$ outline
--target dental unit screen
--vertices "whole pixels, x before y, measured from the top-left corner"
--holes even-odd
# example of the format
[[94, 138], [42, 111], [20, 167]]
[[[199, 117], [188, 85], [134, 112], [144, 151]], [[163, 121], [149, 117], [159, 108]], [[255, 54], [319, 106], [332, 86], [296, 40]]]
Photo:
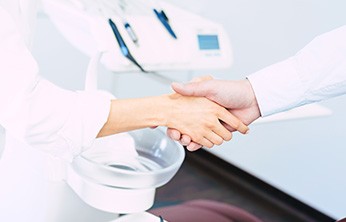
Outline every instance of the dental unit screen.
[[201, 50], [218, 50], [220, 49], [219, 44], [218, 36], [216, 35], [199, 35], [197, 36], [198, 40], [199, 48]]

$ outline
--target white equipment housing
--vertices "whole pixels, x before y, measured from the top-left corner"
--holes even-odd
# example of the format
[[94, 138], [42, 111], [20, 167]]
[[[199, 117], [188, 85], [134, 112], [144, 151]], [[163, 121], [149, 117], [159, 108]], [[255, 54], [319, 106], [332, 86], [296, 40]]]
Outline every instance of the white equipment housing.
[[[65, 37], [69, 41], [77, 48], [91, 57], [98, 53], [103, 52], [102, 63], [110, 70], [116, 72], [126, 72], [139, 70], [133, 63], [123, 56], [116, 39], [108, 22], [110, 17], [117, 26], [130, 52], [137, 61], [145, 70], [154, 71], [194, 70], [227, 68], [231, 66], [232, 62], [232, 55], [230, 42], [225, 30], [221, 25], [208, 20], [167, 3], [159, 1], [161, 6], [169, 18], [169, 22], [178, 39], [173, 38], [155, 15], [150, 5], [144, 3], [149, 1], [129, 1], [129, 4], [123, 9], [125, 14], [121, 15], [115, 11], [110, 10], [107, 6], [112, 1], [95, 1], [49, 0], [44, 0], [43, 6], [44, 10]], [[138, 37], [138, 44], [133, 43], [123, 24], [124, 18], [122, 17], [126, 15], [126, 19], [131, 26]]]

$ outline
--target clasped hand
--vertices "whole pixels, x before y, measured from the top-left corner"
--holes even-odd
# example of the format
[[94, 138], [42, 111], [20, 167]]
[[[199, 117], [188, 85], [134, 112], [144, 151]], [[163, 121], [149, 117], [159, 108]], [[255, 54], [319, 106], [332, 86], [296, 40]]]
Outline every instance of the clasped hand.
[[[218, 118], [212, 125], [211, 122], [203, 125], [208, 126], [203, 131], [208, 132], [208, 136], [203, 139], [200, 138], [202, 134], [197, 135], [198, 131], [188, 133], [174, 128], [168, 128], [167, 132], [168, 136], [186, 146], [188, 150], [193, 151], [198, 149], [204, 146], [210, 148], [214, 145], [219, 145], [222, 143], [221, 138], [227, 141], [231, 138], [231, 132], [238, 131], [244, 134], [248, 133], [249, 130], [247, 126], [255, 120], [260, 117], [260, 112], [254, 92], [249, 81], [245, 79], [236, 81], [216, 80], [209, 76], [210, 77], [202, 77], [187, 84], [183, 84], [173, 83], [172, 86], [176, 93], [186, 96], [191, 96], [196, 98], [200, 97], [204, 97], [211, 101], [215, 102], [213, 106], [217, 105], [219, 112], [217, 117], [221, 117], [220, 115], [222, 112], [222, 118]], [[208, 108], [203, 104], [198, 108], [202, 110]], [[199, 121], [208, 121], [201, 118]], [[227, 129], [228, 133], [224, 130]]]
[[242, 133], [246, 133], [248, 131], [248, 127], [223, 107], [212, 101], [206, 98], [202, 97], [183, 96], [176, 93], [169, 96], [174, 106], [171, 107], [170, 114], [165, 125], [168, 127], [176, 127], [180, 130], [178, 132], [187, 136], [194, 142], [206, 147], [210, 148], [216, 145], [221, 145], [225, 141], [231, 140], [233, 134], [223, 125], [225, 124], [237, 130]]

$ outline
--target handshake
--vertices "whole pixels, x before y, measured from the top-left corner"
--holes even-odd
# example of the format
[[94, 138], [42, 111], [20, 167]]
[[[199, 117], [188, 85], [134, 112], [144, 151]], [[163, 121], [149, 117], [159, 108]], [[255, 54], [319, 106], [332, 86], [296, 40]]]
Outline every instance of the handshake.
[[211, 148], [215, 145], [220, 145], [225, 141], [231, 140], [232, 136], [232, 132], [236, 131], [245, 134], [249, 131], [248, 125], [255, 120], [260, 117], [260, 113], [256, 98], [251, 85], [247, 79], [235, 81], [227, 80], [216, 80], [209, 77], [201, 77], [187, 84], [172, 83], [175, 93], [172, 94], [141, 98], [125, 99], [116, 99], [111, 101], [111, 107], [109, 116], [107, 121], [96, 137], [100, 137], [147, 127], [155, 128], [157, 126], [164, 126], [168, 128], [167, 134], [174, 140], [179, 141], [182, 145], [186, 146], [188, 150], [193, 151], [203, 147]]
[[[207, 111], [202, 109], [211, 109], [210, 113], [216, 115], [216, 122], [215, 118], [210, 120], [200, 119], [200, 123], [196, 123], [199, 134], [190, 133], [190, 135], [185, 133], [181, 129], [170, 128], [168, 124], [167, 135], [174, 140], [179, 141], [182, 145], [186, 146], [189, 151], [194, 151], [202, 147], [202, 146], [210, 148], [216, 145], [221, 145], [225, 141], [231, 140], [232, 136], [232, 132], [238, 131], [243, 134], [247, 134], [249, 131], [248, 125], [261, 116], [257, 101], [251, 85], [247, 79], [243, 80], [216, 80], [209, 76], [207, 77], [200, 77], [187, 84], [173, 83], [172, 87], [177, 96], [181, 95], [185, 97], [205, 97], [209, 101], [200, 106], [201, 111]], [[212, 101], [212, 105], [208, 104]]]

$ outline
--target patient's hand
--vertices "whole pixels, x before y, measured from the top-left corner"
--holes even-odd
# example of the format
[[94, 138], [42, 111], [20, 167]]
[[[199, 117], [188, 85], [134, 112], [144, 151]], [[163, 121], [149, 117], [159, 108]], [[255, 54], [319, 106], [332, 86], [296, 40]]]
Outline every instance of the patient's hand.
[[167, 120], [166, 127], [177, 129], [181, 133], [188, 136], [194, 142], [206, 147], [210, 148], [214, 145], [220, 145], [224, 140], [229, 141], [232, 137], [231, 132], [225, 128], [222, 122], [243, 133], [248, 132], [248, 127], [226, 109], [212, 101], [203, 97], [197, 97], [183, 96], [179, 94], [168, 95], [172, 105], [169, 109], [168, 115], [166, 118]]

